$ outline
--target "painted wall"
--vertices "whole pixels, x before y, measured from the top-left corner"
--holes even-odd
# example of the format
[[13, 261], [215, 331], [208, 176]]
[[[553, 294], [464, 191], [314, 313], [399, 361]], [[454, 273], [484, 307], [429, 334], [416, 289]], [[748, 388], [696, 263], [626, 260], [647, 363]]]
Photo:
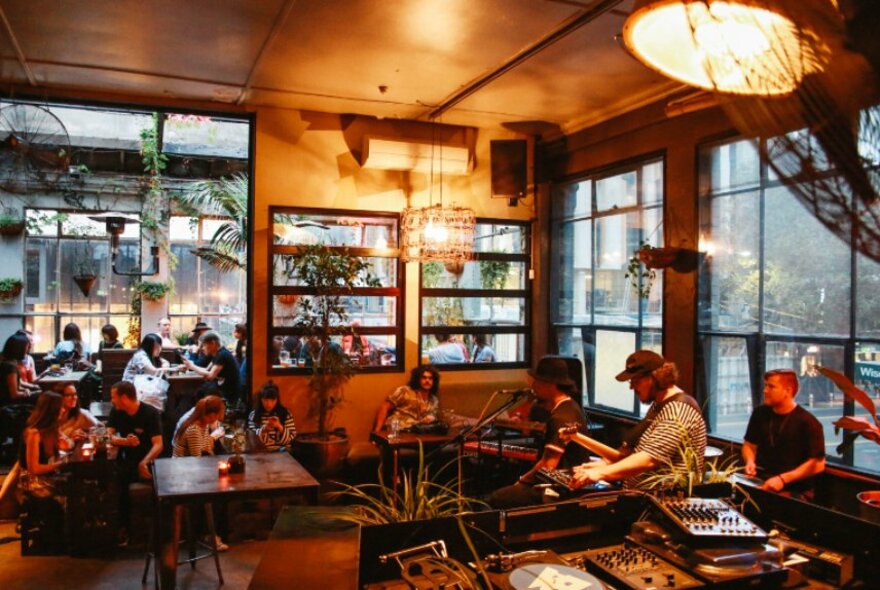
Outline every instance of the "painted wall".
[[[271, 205], [298, 206], [400, 212], [407, 204], [407, 196], [413, 206], [429, 205], [429, 178], [427, 174], [363, 170], [358, 162], [362, 133], [368, 132], [390, 137], [424, 136], [425, 124], [400, 121], [382, 121], [342, 115], [274, 109], [260, 109], [256, 111], [254, 253], [251, 342], [254, 390], [267, 380], [267, 328], [270, 318], [268, 291], [270, 276], [266, 264], [270, 236], [268, 210]], [[417, 365], [418, 335], [418, 263], [409, 263], [406, 270], [405, 301], [405, 373], [357, 375], [346, 386], [346, 401], [336, 413], [334, 425], [345, 427], [354, 441], [367, 440], [375, 413], [382, 400], [396, 387], [408, 381], [408, 371]], [[508, 207], [506, 199], [491, 199], [489, 144], [491, 139], [511, 139], [519, 137], [511, 133], [460, 128], [451, 132], [450, 140], [474, 144], [476, 162], [472, 174], [455, 177], [444, 176], [443, 202], [471, 206], [478, 216], [509, 219], [531, 219], [534, 215], [529, 206]], [[283, 403], [291, 410], [301, 432], [315, 429], [314, 421], [306, 420], [307, 404], [306, 377], [272, 376], [281, 389]], [[445, 383], [525, 379], [525, 370], [447, 372], [442, 375]], [[435, 187], [434, 202], [438, 201], [438, 191]]]

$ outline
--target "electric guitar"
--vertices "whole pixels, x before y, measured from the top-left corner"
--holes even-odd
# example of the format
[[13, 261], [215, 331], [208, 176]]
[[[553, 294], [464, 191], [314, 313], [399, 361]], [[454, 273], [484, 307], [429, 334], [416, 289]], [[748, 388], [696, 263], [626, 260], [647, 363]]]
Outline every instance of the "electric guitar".
[[630, 454], [628, 448], [615, 449], [583, 434], [578, 431], [578, 425], [564, 427], [559, 429], [559, 438], [565, 442], [573, 441], [594, 453], [609, 463], [613, 463]]

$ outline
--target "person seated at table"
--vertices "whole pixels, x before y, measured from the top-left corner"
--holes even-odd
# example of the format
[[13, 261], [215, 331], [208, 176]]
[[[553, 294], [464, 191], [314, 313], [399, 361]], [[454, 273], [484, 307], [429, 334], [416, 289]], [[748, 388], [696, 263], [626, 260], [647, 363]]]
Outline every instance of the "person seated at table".
[[199, 336], [200, 344], [206, 355], [211, 356], [211, 363], [206, 367], [202, 367], [187, 358], [181, 359], [188, 370], [201, 375], [212, 388], [219, 390], [228, 405], [235, 406], [239, 399], [239, 368], [232, 353], [222, 346], [219, 334], [210, 330]]
[[410, 379], [408, 384], [397, 388], [382, 404], [378, 409], [374, 424], [373, 430], [377, 432], [388, 428], [392, 420], [397, 420], [399, 430], [411, 429], [416, 426], [432, 424], [438, 421], [439, 411], [439, 402], [438, 395], [440, 380], [440, 375], [437, 369], [431, 365], [420, 365], [411, 371]]
[[[165, 361], [164, 366], [168, 366], [166, 361], [160, 357], [162, 348], [160, 336], [151, 333], [144, 336], [139, 348], [131, 358], [124, 369], [122, 380], [133, 383], [136, 375], [144, 374], [151, 375], [158, 375], [162, 373], [163, 363], [160, 361]], [[159, 359], [160, 366], [158, 368], [153, 359]]]
[[35, 389], [22, 386], [19, 365], [23, 360], [28, 351], [29, 343], [26, 335], [15, 333], [5, 341], [0, 362], [0, 407], [18, 403], [34, 402], [33, 397], [39, 393], [39, 388]]
[[534, 465], [513, 484], [499, 489], [492, 493], [488, 503], [495, 508], [509, 508], [542, 503], [544, 489], [534, 486], [540, 482], [537, 475], [540, 469], [572, 468], [586, 461], [589, 455], [588, 451], [579, 445], [566, 443], [559, 429], [571, 428], [583, 434], [587, 433], [587, 421], [581, 407], [571, 396], [577, 386], [574, 380], [570, 378], [567, 364], [562, 358], [542, 357], [534, 368], [527, 371], [530, 378], [530, 386], [537, 398], [537, 404], [546, 416], [546, 438], [541, 455]]
[[79, 326], [72, 322], [65, 325], [62, 335], [64, 339], [56, 345], [52, 355], [56, 361], [64, 363], [72, 363], [75, 368], [87, 368], [90, 364], [88, 360], [91, 351], [87, 343], [83, 341]]
[[239, 383], [243, 399], [249, 399], [249, 391], [246, 391], [247, 383], [247, 359], [246, 355], [248, 332], [246, 323], [237, 323], [234, 328], [233, 335], [236, 340], [234, 356], [239, 368]]
[[76, 442], [86, 439], [88, 434], [89, 429], [97, 425], [98, 421], [88, 410], [80, 407], [79, 398], [77, 388], [74, 384], [66, 384], [60, 388], [59, 392], [63, 400], [59, 424], [59, 428], [62, 435]]
[[106, 324], [101, 329], [102, 340], [99, 342], [98, 351], [99, 353], [106, 349], [122, 349], [123, 345], [119, 340], [119, 333], [117, 328], [111, 324]]
[[[225, 417], [225, 403], [222, 411], [215, 420], [208, 424], [210, 435], [214, 443], [214, 451], [221, 453], [225, 452], [218, 441], [226, 434], [224, 425], [222, 421]], [[183, 426], [185, 422], [189, 420], [195, 410], [196, 405], [194, 405], [182, 415], [175, 426], [174, 432], [177, 433]], [[221, 397], [209, 395], [202, 399], [214, 398], [222, 401]]]
[[126, 381], [119, 381], [111, 387], [110, 398], [113, 406], [107, 422], [110, 444], [118, 448], [117, 461], [119, 465], [118, 473], [122, 487], [120, 495], [120, 514], [122, 525], [120, 529], [120, 545], [126, 545], [130, 514], [129, 484], [136, 482], [152, 483], [150, 464], [161, 454], [163, 447], [160, 413], [157, 409], [137, 399], [137, 393], [133, 383]]
[[262, 386], [255, 399], [254, 408], [249, 415], [248, 422], [248, 428], [254, 432], [268, 451], [276, 451], [292, 443], [296, 435], [296, 428], [292, 415], [281, 403], [279, 399], [279, 388], [271, 381]]
[[178, 347], [178, 343], [172, 335], [171, 330], [172, 324], [169, 317], [162, 317], [157, 323], [158, 331], [157, 333], [161, 339], [163, 348], [171, 348], [173, 349]]
[[214, 454], [214, 438], [212, 434], [212, 425], [218, 424], [225, 414], [225, 406], [221, 397], [211, 395], [199, 400], [196, 404], [179, 423], [173, 438], [173, 457], [197, 456]]
[[27, 390], [32, 393], [39, 393], [41, 388], [37, 381], [36, 365], [34, 360], [30, 353], [32, 351], [34, 342], [32, 333], [28, 330], [20, 329], [15, 332], [16, 335], [22, 335], [26, 337], [28, 342], [23, 359], [17, 362], [17, 367], [20, 379], [20, 387]]
[[[348, 355], [352, 355], [356, 354], [365, 357], [369, 356], [371, 347], [368, 338], [364, 335], [358, 335], [354, 333], [343, 335], [341, 342], [341, 346], [344, 353]], [[357, 319], [351, 321], [351, 327], [354, 332], [361, 325], [361, 321]]]
[[207, 367], [211, 361], [210, 355], [206, 353], [200, 339], [203, 334], [213, 329], [203, 321], [196, 324], [186, 342], [186, 354], [181, 356], [190, 360], [196, 365], [200, 367]]
[[62, 405], [62, 397], [55, 392], [47, 392], [39, 396], [37, 403], [27, 421], [23, 434], [23, 443], [20, 448], [19, 461], [21, 472], [19, 482], [19, 486], [25, 501], [32, 501], [28, 511], [30, 518], [43, 523], [50, 523], [58, 527], [58, 546], [64, 545], [63, 526], [65, 496], [57, 481], [52, 477], [64, 464], [60, 461], [61, 441], [59, 429], [59, 421]]

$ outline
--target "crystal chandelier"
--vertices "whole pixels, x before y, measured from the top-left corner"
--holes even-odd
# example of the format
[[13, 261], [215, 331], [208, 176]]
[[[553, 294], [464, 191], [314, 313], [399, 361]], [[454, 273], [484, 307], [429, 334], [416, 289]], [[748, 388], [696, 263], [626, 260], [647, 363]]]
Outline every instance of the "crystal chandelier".
[[470, 259], [474, 243], [476, 219], [475, 214], [471, 208], [452, 206], [443, 207], [442, 182], [442, 142], [439, 147], [441, 164], [439, 171], [440, 185], [438, 205], [433, 203], [434, 174], [434, 147], [436, 143], [432, 130], [431, 166], [429, 198], [430, 204], [426, 207], [408, 207], [403, 210], [401, 224], [401, 259], [404, 261], [456, 263]]

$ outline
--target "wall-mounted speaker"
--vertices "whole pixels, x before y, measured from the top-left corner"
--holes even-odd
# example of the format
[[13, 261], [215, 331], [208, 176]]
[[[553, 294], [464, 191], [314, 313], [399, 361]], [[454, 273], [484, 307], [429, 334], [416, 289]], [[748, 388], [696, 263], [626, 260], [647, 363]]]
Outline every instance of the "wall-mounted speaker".
[[491, 140], [490, 145], [492, 197], [507, 198], [514, 201], [526, 196], [527, 180], [527, 140]]

